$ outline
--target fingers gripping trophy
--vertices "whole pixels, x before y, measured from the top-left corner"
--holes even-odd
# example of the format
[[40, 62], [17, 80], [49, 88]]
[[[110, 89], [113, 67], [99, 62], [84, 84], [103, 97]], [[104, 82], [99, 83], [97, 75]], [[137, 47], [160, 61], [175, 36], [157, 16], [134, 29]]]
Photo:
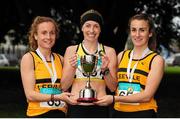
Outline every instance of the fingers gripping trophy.
[[96, 72], [97, 64], [98, 60], [98, 56], [92, 55], [85, 55], [80, 57], [81, 72], [87, 76], [88, 80], [86, 83], [86, 84], [85, 88], [80, 90], [79, 95], [79, 97], [77, 101], [80, 102], [87, 102], [91, 103], [92, 102], [97, 101], [97, 97], [96, 99], [97, 94], [95, 90], [91, 88], [90, 80], [90, 76]]

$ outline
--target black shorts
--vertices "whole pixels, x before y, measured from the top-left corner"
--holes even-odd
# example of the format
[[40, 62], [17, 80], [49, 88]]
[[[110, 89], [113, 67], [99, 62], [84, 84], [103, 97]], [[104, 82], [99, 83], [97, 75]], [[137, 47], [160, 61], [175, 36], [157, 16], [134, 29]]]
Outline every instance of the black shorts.
[[107, 106], [101, 106], [93, 105], [89, 106], [75, 105], [70, 105], [69, 104], [68, 109], [67, 117], [72, 118], [105, 118], [109, 117], [109, 107]]
[[112, 114], [112, 118], [156, 118], [157, 116], [156, 112], [152, 109], [150, 110], [146, 110], [134, 112], [125, 112], [114, 110], [113, 110]]
[[26, 117], [33, 118], [65, 118], [66, 116], [67, 115], [63, 112], [59, 110], [51, 110], [43, 114], [35, 116], [28, 116]]

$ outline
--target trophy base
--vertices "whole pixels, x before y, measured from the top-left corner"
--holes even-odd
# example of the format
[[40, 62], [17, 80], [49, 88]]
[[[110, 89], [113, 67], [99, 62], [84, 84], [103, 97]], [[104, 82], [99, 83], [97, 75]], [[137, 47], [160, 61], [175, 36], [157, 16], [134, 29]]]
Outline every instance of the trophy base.
[[97, 101], [99, 101], [95, 98], [80, 98], [76, 100], [79, 102], [90, 103]]

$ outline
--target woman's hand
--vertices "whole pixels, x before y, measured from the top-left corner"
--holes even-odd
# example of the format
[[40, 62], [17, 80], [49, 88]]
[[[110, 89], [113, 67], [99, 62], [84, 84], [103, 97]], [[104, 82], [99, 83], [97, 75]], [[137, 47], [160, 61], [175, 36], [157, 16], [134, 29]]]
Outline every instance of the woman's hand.
[[[71, 96], [75, 96], [71, 93], [67, 92], [64, 92], [59, 95], [60, 100], [67, 102], [67, 103], [72, 105], [76, 105], [78, 102], [70, 97]], [[56, 97], [55, 99], [57, 99]]]
[[102, 60], [101, 71], [104, 72], [108, 67], [110, 61], [109, 60], [108, 56], [105, 54], [104, 54], [101, 56]]
[[114, 102], [114, 98], [113, 95], [106, 95], [97, 99], [99, 100], [96, 102], [93, 103], [100, 106], [107, 106], [113, 103]]
[[77, 56], [78, 58], [77, 53], [76, 53], [74, 54], [69, 58], [69, 62], [72, 67], [75, 68], [77, 67]]

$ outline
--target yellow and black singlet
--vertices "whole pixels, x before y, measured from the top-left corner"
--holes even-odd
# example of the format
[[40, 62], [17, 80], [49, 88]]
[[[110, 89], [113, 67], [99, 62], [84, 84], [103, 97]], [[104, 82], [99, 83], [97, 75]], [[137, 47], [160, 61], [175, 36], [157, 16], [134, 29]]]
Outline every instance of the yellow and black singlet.
[[[77, 81], [84, 80], [88, 80], [87, 76], [85, 75], [87, 74], [84, 74], [81, 66], [81, 62], [80, 60], [81, 56], [87, 55], [91, 55], [89, 54], [88, 54], [82, 44], [81, 42], [78, 46], [76, 51], [78, 56], [77, 61], [77, 67], [75, 75], [75, 80]], [[96, 52], [95, 55], [98, 56], [97, 64], [95, 72], [90, 76], [92, 81], [96, 81], [95, 80], [97, 81], [104, 82], [102, 73], [101, 72], [101, 66], [102, 62], [100, 54], [101, 52], [105, 53], [105, 50], [103, 45], [98, 43], [98, 47]]]
[[[137, 66], [134, 72], [133, 78], [132, 82], [129, 82], [128, 79], [127, 74], [127, 70], [128, 62], [130, 58], [131, 50], [125, 50], [123, 54], [121, 60], [121, 61], [118, 66], [118, 86], [116, 91], [116, 95], [119, 96], [125, 96], [138, 93], [143, 91], [145, 88], [147, 80], [147, 77], [149, 73], [152, 61], [157, 54], [157, 53], [151, 51], [150, 53], [143, 58], [139, 60], [132, 59], [132, 64], [130, 68], [132, 71], [132, 68], [135, 64], [138, 61], [139, 61]], [[129, 112], [133, 112], [147, 110], [153, 109], [156, 113], [157, 111], [157, 106], [156, 102], [154, 98], [152, 98], [149, 102], [141, 103], [130, 103], [116, 102], [114, 106], [114, 109], [118, 111]]]
[[[61, 88], [60, 81], [62, 77], [62, 61], [61, 63], [60, 55], [55, 53], [52, 53], [54, 61], [55, 67], [57, 74], [57, 79], [53, 85], [52, 83], [50, 74], [47, 69], [39, 55], [35, 52], [30, 52], [30, 53], [32, 56], [34, 61], [34, 65], [35, 79], [36, 80], [35, 85], [35, 91], [45, 94], [60, 94], [61, 92]], [[27, 113], [28, 116], [35, 116], [48, 112], [48, 111], [57, 109], [66, 113], [67, 111], [67, 106], [65, 102], [63, 101], [49, 101], [45, 102], [28, 102], [28, 106]], [[52, 67], [52, 66], [51, 62], [47, 62], [51, 69]]]

